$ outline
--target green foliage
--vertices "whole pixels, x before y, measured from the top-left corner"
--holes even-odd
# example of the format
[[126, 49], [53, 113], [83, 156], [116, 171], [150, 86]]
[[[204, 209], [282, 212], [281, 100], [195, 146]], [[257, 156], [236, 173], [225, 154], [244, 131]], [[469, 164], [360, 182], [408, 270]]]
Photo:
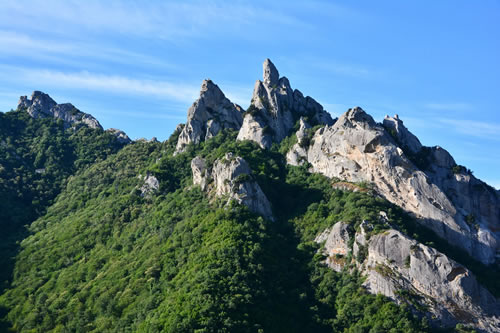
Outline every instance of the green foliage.
[[462, 165], [456, 165], [452, 167], [451, 170], [453, 174], [472, 174], [472, 171], [464, 166]]
[[[226, 131], [196, 146], [190, 144], [184, 153], [173, 156], [177, 133], [164, 143], [134, 143], [114, 153], [101, 150], [107, 145], [94, 146], [97, 135], [86, 131], [60, 135], [71, 143], [70, 156], [78, 156], [69, 162], [67, 176], [60, 178], [62, 191], [41, 217], [30, 225], [30, 235], [23, 240], [16, 262], [12, 283], [0, 298], [0, 306], [8, 312], [7, 317], [16, 331], [55, 332], [65, 331], [124, 332], [311, 332], [420, 332], [429, 330], [427, 323], [417, 319], [406, 305], [399, 306], [381, 295], [371, 295], [362, 286], [362, 277], [357, 273], [336, 273], [326, 267], [313, 239], [321, 231], [339, 221], [349, 223], [356, 229], [364, 219], [373, 226], [372, 234], [393, 226], [407, 233], [422, 233], [413, 220], [396, 207], [381, 199], [362, 192], [346, 192], [334, 189], [330, 180], [321, 175], [307, 173], [307, 167], [287, 167], [282, 152], [261, 150], [255, 143], [235, 141], [236, 132]], [[203, 156], [209, 165], [228, 152], [243, 157], [254, 171], [251, 177], [257, 181], [271, 202], [276, 222], [270, 222], [237, 205], [226, 206], [223, 202], [211, 199], [197, 187], [192, 188], [190, 162], [194, 156]], [[160, 181], [160, 191], [149, 199], [142, 198], [138, 191], [147, 172], [153, 173]], [[388, 222], [379, 218], [379, 211], [387, 212]], [[86, 147], [95, 154], [89, 156]], [[94, 142], [85, 142], [89, 136]]]
[[33, 119], [24, 111], [13, 111], [0, 114], [0, 227], [2, 231], [0, 238], [0, 264], [3, 268], [0, 274], [0, 291], [6, 286], [10, 278], [12, 260], [18, 249], [17, 241], [26, 236], [25, 225], [28, 225], [39, 216], [43, 215], [47, 207], [52, 204], [55, 198], [60, 192], [69, 176], [97, 161], [103, 160], [109, 155], [119, 150], [121, 146], [112, 135], [100, 130], [88, 128], [84, 126], [77, 130], [71, 129], [65, 130], [61, 120], [55, 121], [51, 119]]

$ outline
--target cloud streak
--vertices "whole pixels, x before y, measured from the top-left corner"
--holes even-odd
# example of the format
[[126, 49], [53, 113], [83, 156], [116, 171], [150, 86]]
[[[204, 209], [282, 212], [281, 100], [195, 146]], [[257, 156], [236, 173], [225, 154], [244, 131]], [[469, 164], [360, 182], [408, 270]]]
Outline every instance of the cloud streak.
[[3, 9], [0, 13], [0, 22], [6, 26], [29, 27], [33, 29], [60, 33], [65, 34], [75, 28], [98, 33], [115, 33], [174, 41], [189, 37], [209, 36], [222, 29], [225, 34], [241, 33], [246, 31], [250, 34], [250, 30], [242, 27], [255, 26], [255, 22], [259, 22], [258, 26], [267, 24], [292, 26], [304, 29], [312, 27], [295, 16], [267, 8], [248, 4], [214, 1], [156, 2], [127, 2], [112, 0], [103, 2], [94, 0], [80, 1], [33, 0], [28, 3], [10, 0], [5, 0], [2, 4]]
[[500, 124], [496, 123], [476, 121], [477, 120], [457, 119], [440, 118], [438, 121], [446, 125], [451, 126], [456, 131], [463, 134], [469, 135], [480, 138], [493, 140], [500, 141]]
[[158, 98], [167, 99], [183, 102], [190, 103], [199, 96], [199, 86], [180, 82], [132, 78], [124, 76], [93, 73], [85, 71], [75, 72], [66, 72], [41, 69], [28, 69], [16, 67], [4, 66], [0, 66], [0, 71], [6, 76], [23, 83], [28, 83], [37, 87], [52, 87], [90, 90], [94, 91], [116, 93], [124, 95], [129, 94], [151, 96]]

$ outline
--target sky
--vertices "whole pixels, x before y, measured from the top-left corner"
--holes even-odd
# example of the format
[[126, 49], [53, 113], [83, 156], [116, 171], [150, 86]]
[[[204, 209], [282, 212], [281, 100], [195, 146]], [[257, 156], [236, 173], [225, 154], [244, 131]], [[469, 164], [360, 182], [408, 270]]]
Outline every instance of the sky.
[[262, 77], [262, 62], [270, 57], [282, 75], [289, 79], [292, 87], [316, 99], [335, 117], [354, 106], [360, 106], [380, 123], [384, 116], [398, 114], [408, 128], [427, 146], [438, 145], [448, 150], [459, 164], [467, 166], [477, 177], [500, 189], [500, 38], [500, 0], [467, 1], [463, 0], [425, 1], [247, 1], [103, 1], [1, 0], [0, 5], [0, 111], [15, 110], [19, 96], [38, 90], [47, 93], [59, 103], [69, 102], [97, 118], [104, 128], [121, 128], [132, 138], [168, 138], [178, 123], [185, 122], [188, 108], [198, 96], [202, 79], [209, 78], [219, 85], [228, 98], [246, 108], [250, 101], [254, 82]]

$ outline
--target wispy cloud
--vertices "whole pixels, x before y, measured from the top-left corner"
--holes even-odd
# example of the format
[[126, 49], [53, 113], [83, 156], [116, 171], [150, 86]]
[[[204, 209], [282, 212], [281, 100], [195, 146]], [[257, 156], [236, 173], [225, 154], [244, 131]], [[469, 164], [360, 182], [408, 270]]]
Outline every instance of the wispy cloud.
[[4, 25], [21, 27], [26, 26], [35, 29], [60, 33], [64, 34], [73, 28], [84, 29], [90, 32], [111, 32], [125, 34], [132, 36], [151, 37], [167, 40], [174, 40], [194, 36], [209, 36], [223, 27], [226, 34], [230, 34], [243, 31], [242, 27], [254, 26], [258, 20], [259, 25], [270, 24], [292, 25], [296, 27], [307, 28], [309, 24], [290, 14], [257, 5], [217, 1], [149, 2], [127, 2], [112, 0], [103, 2], [95, 0], [77, 1], [37, 0], [19, 2], [12, 0], [3, 0], [0, 15], [0, 20]]
[[470, 110], [472, 107], [472, 105], [465, 103], [428, 103], [424, 105], [426, 108], [434, 110], [442, 110], [459, 111]]
[[456, 131], [463, 134], [474, 136], [480, 138], [493, 140], [500, 141], [500, 124], [491, 122], [485, 122], [473, 120], [461, 119], [455, 119], [441, 118], [437, 120], [442, 123], [450, 126]]
[[123, 94], [143, 95], [189, 103], [199, 96], [199, 85], [187, 84], [181, 82], [132, 78], [124, 76], [93, 73], [85, 71], [75, 72], [67, 72], [39, 69], [28, 69], [16, 67], [4, 66], [0, 66], [0, 72], [11, 77], [16, 80], [25, 84], [28, 83], [37, 87], [52, 87], [78, 89], [84, 89], [96, 91]]
[[163, 68], [178, 68], [178, 66], [168, 63], [163, 59], [159, 59], [150, 55], [142, 54], [123, 49], [100, 44], [80, 42], [72, 40], [63, 39], [61, 40], [42, 38], [39, 37], [35, 38], [26, 33], [21, 33], [8, 30], [0, 30], [0, 55], [13, 55], [30, 58], [55, 60], [58, 63], [77, 62], [76, 59], [85, 57], [94, 59], [107, 60], [117, 63], [134, 64], [140, 63]]

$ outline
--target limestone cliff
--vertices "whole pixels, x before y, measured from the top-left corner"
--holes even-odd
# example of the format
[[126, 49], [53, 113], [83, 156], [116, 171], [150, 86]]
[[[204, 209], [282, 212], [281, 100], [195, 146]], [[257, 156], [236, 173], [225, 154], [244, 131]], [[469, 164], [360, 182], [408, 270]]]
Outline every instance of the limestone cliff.
[[[470, 325], [478, 329], [493, 332], [500, 330], [500, 302], [478, 283], [473, 274], [465, 267], [450, 259], [446, 255], [407, 237], [398, 231], [391, 229], [368, 237], [370, 224], [366, 222], [361, 223], [360, 231], [355, 233], [348, 224], [339, 222], [316, 237], [316, 242], [324, 244], [322, 250], [326, 257], [327, 266], [339, 272], [346, 267], [357, 267], [366, 277], [364, 285], [371, 293], [381, 293], [399, 302], [406, 302], [416, 310], [423, 311], [432, 323], [440, 326], [453, 327], [458, 323]], [[353, 238], [354, 242], [351, 249], [349, 240]]]
[[[498, 233], [499, 227], [500, 202], [498, 192], [466, 173], [453, 174], [454, 161], [447, 152], [438, 147], [430, 148], [422, 147], [418, 139], [407, 130], [398, 118], [386, 119], [387, 129], [372, 118], [360, 108], [356, 107], [347, 111], [334, 125], [321, 128], [314, 134], [309, 147], [302, 148], [307, 152], [307, 160], [311, 165], [311, 171], [353, 182], [365, 181], [373, 184], [376, 191], [386, 199], [418, 217], [418, 221], [424, 224], [450, 243], [467, 251], [470, 255], [486, 264], [492, 264], [499, 249]], [[304, 156], [304, 152], [294, 147], [289, 155], [294, 154]], [[387, 130], [393, 130], [392, 136]]]

